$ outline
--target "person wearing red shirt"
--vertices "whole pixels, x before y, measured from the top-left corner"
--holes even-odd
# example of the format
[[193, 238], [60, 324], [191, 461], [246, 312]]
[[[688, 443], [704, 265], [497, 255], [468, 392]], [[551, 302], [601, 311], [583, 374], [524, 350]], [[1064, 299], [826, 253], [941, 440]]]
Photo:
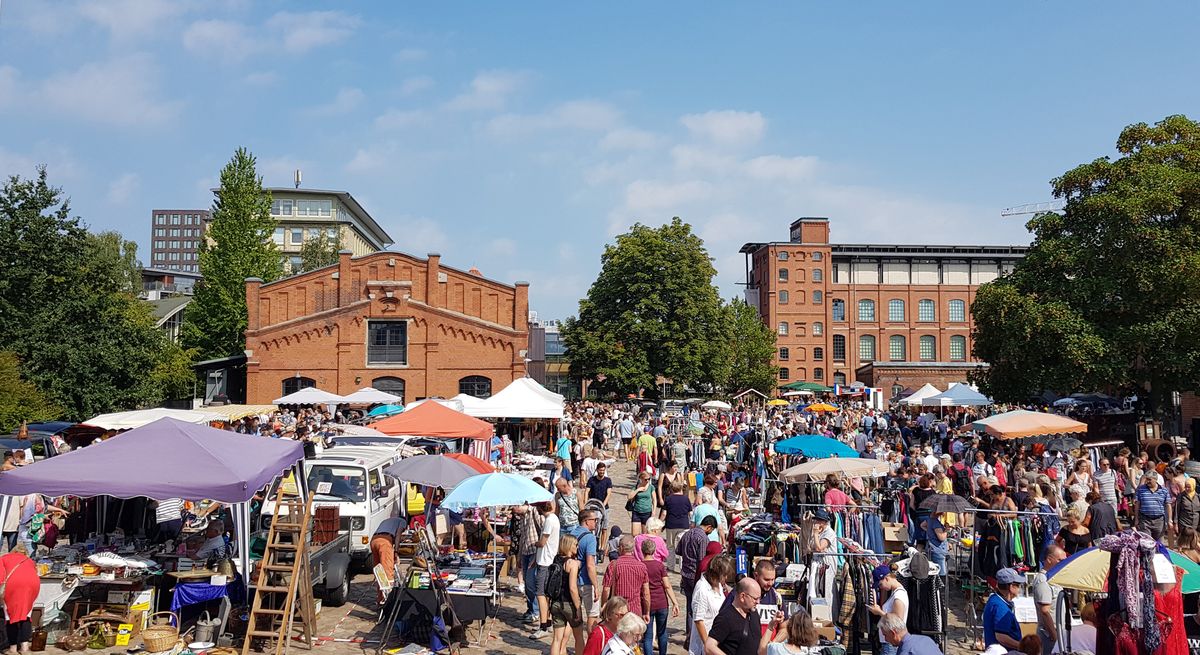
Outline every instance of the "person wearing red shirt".
[[619, 622], [628, 612], [628, 605], [624, 598], [617, 596], [611, 596], [604, 604], [601, 610], [601, 621], [596, 624], [590, 634], [581, 655], [601, 655], [605, 646], [615, 633]]

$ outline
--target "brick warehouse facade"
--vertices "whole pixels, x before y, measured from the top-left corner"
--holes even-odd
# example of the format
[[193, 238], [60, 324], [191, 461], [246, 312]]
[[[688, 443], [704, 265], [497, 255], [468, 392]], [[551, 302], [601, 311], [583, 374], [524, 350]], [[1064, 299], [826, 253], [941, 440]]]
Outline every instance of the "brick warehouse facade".
[[966, 373], [973, 361], [971, 337], [972, 319], [969, 309], [978, 286], [1010, 271], [1028, 248], [1024, 246], [965, 246], [830, 244], [828, 218], [800, 218], [792, 223], [789, 242], [746, 243], [740, 251], [747, 256], [746, 300], [778, 335], [775, 365], [780, 367], [780, 384], [802, 380], [829, 385], [856, 381], [890, 388], [897, 376], [872, 375], [873, 380], [862, 379], [858, 371], [908, 363], [907, 371], [927, 373], [935, 368], [942, 373], [925, 381], [933, 381], [950, 371]]
[[344, 395], [369, 385], [403, 396], [405, 402], [431, 396], [451, 397], [463, 391], [484, 396], [525, 375], [525, 356], [528, 345], [528, 284], [520, 281], [511, 286], [441, 265], [440, 255], [431, 253], [425, 260], [396, 252], [378, 252], [355, 258], [349, 251], [342, 251], [338, 264], [266, 284], [256, 279], [247, 280], [246, 378], [248, 403], [269, 403], [276, 398], [309, 385]]

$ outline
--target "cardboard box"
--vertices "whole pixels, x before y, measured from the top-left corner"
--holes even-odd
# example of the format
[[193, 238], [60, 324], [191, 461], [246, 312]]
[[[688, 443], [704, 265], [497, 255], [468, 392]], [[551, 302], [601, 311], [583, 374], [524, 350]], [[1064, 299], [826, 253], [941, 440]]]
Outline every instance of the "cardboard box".
[[838, 640], [837, 630], [832, 624], [825, 622], [818, 622], [814, 621], [814, 628], [818, 638], [833, 642]]
[[810, 600], [810, 615], [815, 623], [819, 622], [832, 623], [832, 609], [829, 603], [824, 599], [817, 598]]
[[907, 530], [903, 523], [884, 522], [882, 525], [884, 540], [884, 550], [890, 552], [901, 550], [907, 545], [909, 537]]

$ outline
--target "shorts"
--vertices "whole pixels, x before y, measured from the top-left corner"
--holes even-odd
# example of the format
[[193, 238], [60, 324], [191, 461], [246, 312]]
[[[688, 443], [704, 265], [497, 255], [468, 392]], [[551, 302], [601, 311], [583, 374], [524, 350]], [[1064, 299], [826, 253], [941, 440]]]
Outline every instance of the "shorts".
[[639, 512], [635, 511], [631, 513], [633, 523], [639, 523], [645, 525], [648, 521], [651, 516], [651, 512]]
[[600, 603], [593, 601], [593, 585], [586, 585], [579, 587], [579, 591], [581, 602], [583, 616], [589, 618], [598, 618], [600, 611]]
[[[536, 570], [534, 584], [534, 591], [536, 596], [545, 596], [545, 586], [548, 578], [549, 566], [536, 565]], [[525, 584], [529, 584], [527, 580]]]
[[549, 613], [554, 627], [564, 627], [568, 626], [575, 628], [582, 625], [582, 618], [577, 618], [577, 614], [569, 601], [563, 601], [555, 600], [550, 603]]

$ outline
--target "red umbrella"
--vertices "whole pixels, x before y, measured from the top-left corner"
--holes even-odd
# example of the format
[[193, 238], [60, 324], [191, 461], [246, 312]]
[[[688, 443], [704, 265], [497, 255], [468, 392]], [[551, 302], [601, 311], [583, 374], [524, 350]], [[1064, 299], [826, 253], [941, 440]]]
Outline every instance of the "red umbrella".
[[465, 453], [445, 453], [444, 456], [449, 458], [454, 459], [475, 469], [481, 473], [490, 473], [495, 472], [495, 468], [490, 464], [472, 455]]

